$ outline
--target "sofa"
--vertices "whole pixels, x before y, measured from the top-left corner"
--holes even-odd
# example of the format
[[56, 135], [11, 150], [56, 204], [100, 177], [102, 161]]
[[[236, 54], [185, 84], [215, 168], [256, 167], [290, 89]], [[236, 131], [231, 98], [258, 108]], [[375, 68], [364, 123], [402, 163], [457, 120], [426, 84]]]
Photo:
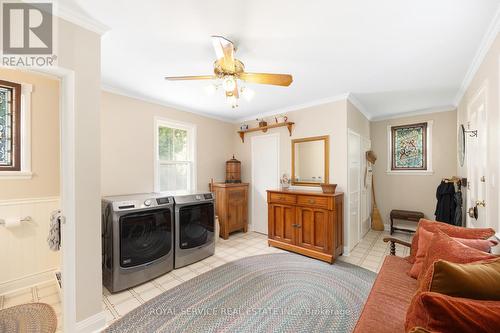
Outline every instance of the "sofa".
[[406, 313], [413, 296], [417, 289], [417, 280], [410, 277], [407, 273], [413, 265], [405, 258], [395, 256], [395, 242], [410, 247], [411, 244], [394, 238], [384, 238], [384, 242], [391, 242], [391, 255], [386, 257], [374, 284], [355, 328], [354, 332], [358, 333], [397, 332], [405, 332], [405, 321]]
[[[390, 242], [390, 255], [386, 256], [354, 330], [355, 333], [400, 332], [412, 331], [413, 332], [428, 332], [420, 328], [412, 330], [408, 328], [408, 322], [405, 329], [405, 323], [409, 310], [410, 306], [417, 295], [422, 295], [421, 285], [417, 279], [410, 277], [409, 273], [415, 261], [415, 247], [418, 242], [418, 231], [412, 243], [407, 242], [391, 237], [384, 238], [384, 242]], [[411, 248], [411, 252], [410, 257], [403, 258], [395, 256], [395, 252], [396, 244]], [[426, 220], [420, 222], [419, 226], [424, 223], [434, 222]], [[441, 223], [436, 222], [436, 226], [441, 226]], [[459, 230], [461, 235], [463, 230]], [[445, 230], [449, 227], [444, 226]], [[453, 229], [452, 233], [457, 229]]]

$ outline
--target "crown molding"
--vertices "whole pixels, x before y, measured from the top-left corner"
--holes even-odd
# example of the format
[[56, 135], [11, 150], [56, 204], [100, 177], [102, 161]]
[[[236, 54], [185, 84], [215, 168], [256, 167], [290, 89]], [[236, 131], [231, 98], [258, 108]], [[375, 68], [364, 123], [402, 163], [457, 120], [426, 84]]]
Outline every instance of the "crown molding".
[[417, 116], [429, 114], [447, 112], [456, 111], [456, 105], [446, 105], [445, 106], [441, 106], [428, 108], [412, 111], [394, 114], [390, 114], [374, 117], [370, 120], [374, 122], [384, 120], [404, 118]]
[[[179, 106], [170, 104], [158, 99], [144, 96], [131, 91], [119, 88], [109, 85], [104, 84], [100, 86], [102, 91], [138, 100], [149, 103], [155, 104], [173, 109], [179, 111], [186, 112], [228, 123], [232, 123], [236, 124], [241, 122], [253, 120], [256, 118], [268, 117], [290, 112], [298, 111], [307, 108], [326, 104], [349, 99], [349, 93], [342, 94], [327, 98], [315, 100], [311, 102], [293, 105], [288, 107], [282, 108], [237, 119], [236, 120], [229, 118], [220, 117]], [[366, 115], [363, 106], [357, 106], [361, 104], [356, 104], [351, 99], [351, 103], [354, 105], [369, 119]]]
[[179, 106], [166, 103], [158, 99], [148, 97], [123, 89], [108, 85], [102, 85], [100, 90], [113, 94], [126, 97], [144, 102], [158, 105], [179, 111], [186, 112], [200, 116], [220, 121], [227, 123], [236, 124], [247, 121], [251, 121], [257, 118], [269, 117], [281, 114], [298, 111], [311, 107], [323, 105], [343, 100], [345, 101], [349, 100], [369, 121], [377, 121], [402, 118], [422, 115], [436, 113], [455, 111], [456, 105], [447, 105], [394, 114], [390, 114], [374, 117], [369, 114], [364, 106], [353, 95], [349, 93], [337, 95], [329, 98], [321, 99], [306, 103], [298, 104], [291, 106], [253, 115], [235, 120], [230, 118], [220, 117]]
[[290, 112], [298, 111], [307, 108], [322, 105], [339, 101], [343, 100], [347, 100], [349, 93], [344, 93], [346, 94], [342, 94], [327, 98], [315, 100], [310, 102], [299, 104], [294, 105], [278, 109], [241, 118], [238, 119], [234, 122], [237, 123], [254, 120], [257, 118], [269, 117]]
[[95, 19], [82, 12], [80, 12], [71, 7], [63, 1], [57, 1], [55, 8], [55, 13], [54, 15], [65, 20], [75, 24], [81, 27], [96, 33], [102, 36], [111, 28]]
[[480, 46], [475, 55], [471, 64], [468, 69], [455, 98], [454, 101], [455, 106], [458, 106], [475, 75], [479, 68], [500, 31], [500, 6], [498, 6], [494, 17], [481, 41]]
[[347, 99], [364, 115], [367, 120], [371, 121], [373, 117], [368, 111], [362, 103], [351, 93], [349, 93]]
[[212, 119], [228, 123], [236, 123], [234, 120], [222, 117], [218, 117], [213, 115], [186, 108], [166, 103], [158, 99], [153, 98], [144, 96], [127, 90], [108, 85], [102, 84], [101, 89], [102, 91], [122, 96], [141, 101], [148, 103], [154, 104], [173, 109], [179, 111], [185, 112]]

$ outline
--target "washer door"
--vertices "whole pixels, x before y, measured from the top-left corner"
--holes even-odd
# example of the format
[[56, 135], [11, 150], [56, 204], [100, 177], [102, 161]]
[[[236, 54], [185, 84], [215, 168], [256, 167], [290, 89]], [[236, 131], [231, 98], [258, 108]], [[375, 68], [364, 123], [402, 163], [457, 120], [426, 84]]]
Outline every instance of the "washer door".
[[119, 222], [120, 230], [120, 266], [126, 268], [148, 263], [167, 255], [172, 249], [172, 213], [170, 209], [160, 209], [144, 212], [130, 213], [121, 217]]
[[214, 207], [213, 203], [206, 203], [197, 205], [185, 206], [179, 208], [179, 233], [180, 243], [179, 245], [180, 249], [187, 249], [197, 247], [205, 244], [213, 239], [214, 225]]

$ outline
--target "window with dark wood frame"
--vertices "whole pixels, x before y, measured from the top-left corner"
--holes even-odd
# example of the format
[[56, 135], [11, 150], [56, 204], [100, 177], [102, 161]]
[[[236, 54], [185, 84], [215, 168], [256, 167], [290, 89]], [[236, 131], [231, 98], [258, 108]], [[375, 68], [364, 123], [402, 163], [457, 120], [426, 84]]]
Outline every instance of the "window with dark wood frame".
[[0, 171], [21, 171], [21, 125], [21, 85], [16, 83], [0, 80]]

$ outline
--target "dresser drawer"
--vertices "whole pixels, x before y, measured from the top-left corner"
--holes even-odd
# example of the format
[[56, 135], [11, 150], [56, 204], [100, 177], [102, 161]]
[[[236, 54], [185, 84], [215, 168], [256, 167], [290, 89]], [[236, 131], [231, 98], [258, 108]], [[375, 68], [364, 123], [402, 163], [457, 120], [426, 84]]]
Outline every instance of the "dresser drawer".
[[297, 204], [300, 205], [309, 206], [327, 209], [329, 208], [329, 203], [330, 199], [329, 197], [317, 196], [310, 196], [298, 195], [297, 198]]
[[296, 195], [285, 194], [279, 193], [270, 193], [270, 202], [272, 203], [291, 204], [295, 204], [296, 202]]

